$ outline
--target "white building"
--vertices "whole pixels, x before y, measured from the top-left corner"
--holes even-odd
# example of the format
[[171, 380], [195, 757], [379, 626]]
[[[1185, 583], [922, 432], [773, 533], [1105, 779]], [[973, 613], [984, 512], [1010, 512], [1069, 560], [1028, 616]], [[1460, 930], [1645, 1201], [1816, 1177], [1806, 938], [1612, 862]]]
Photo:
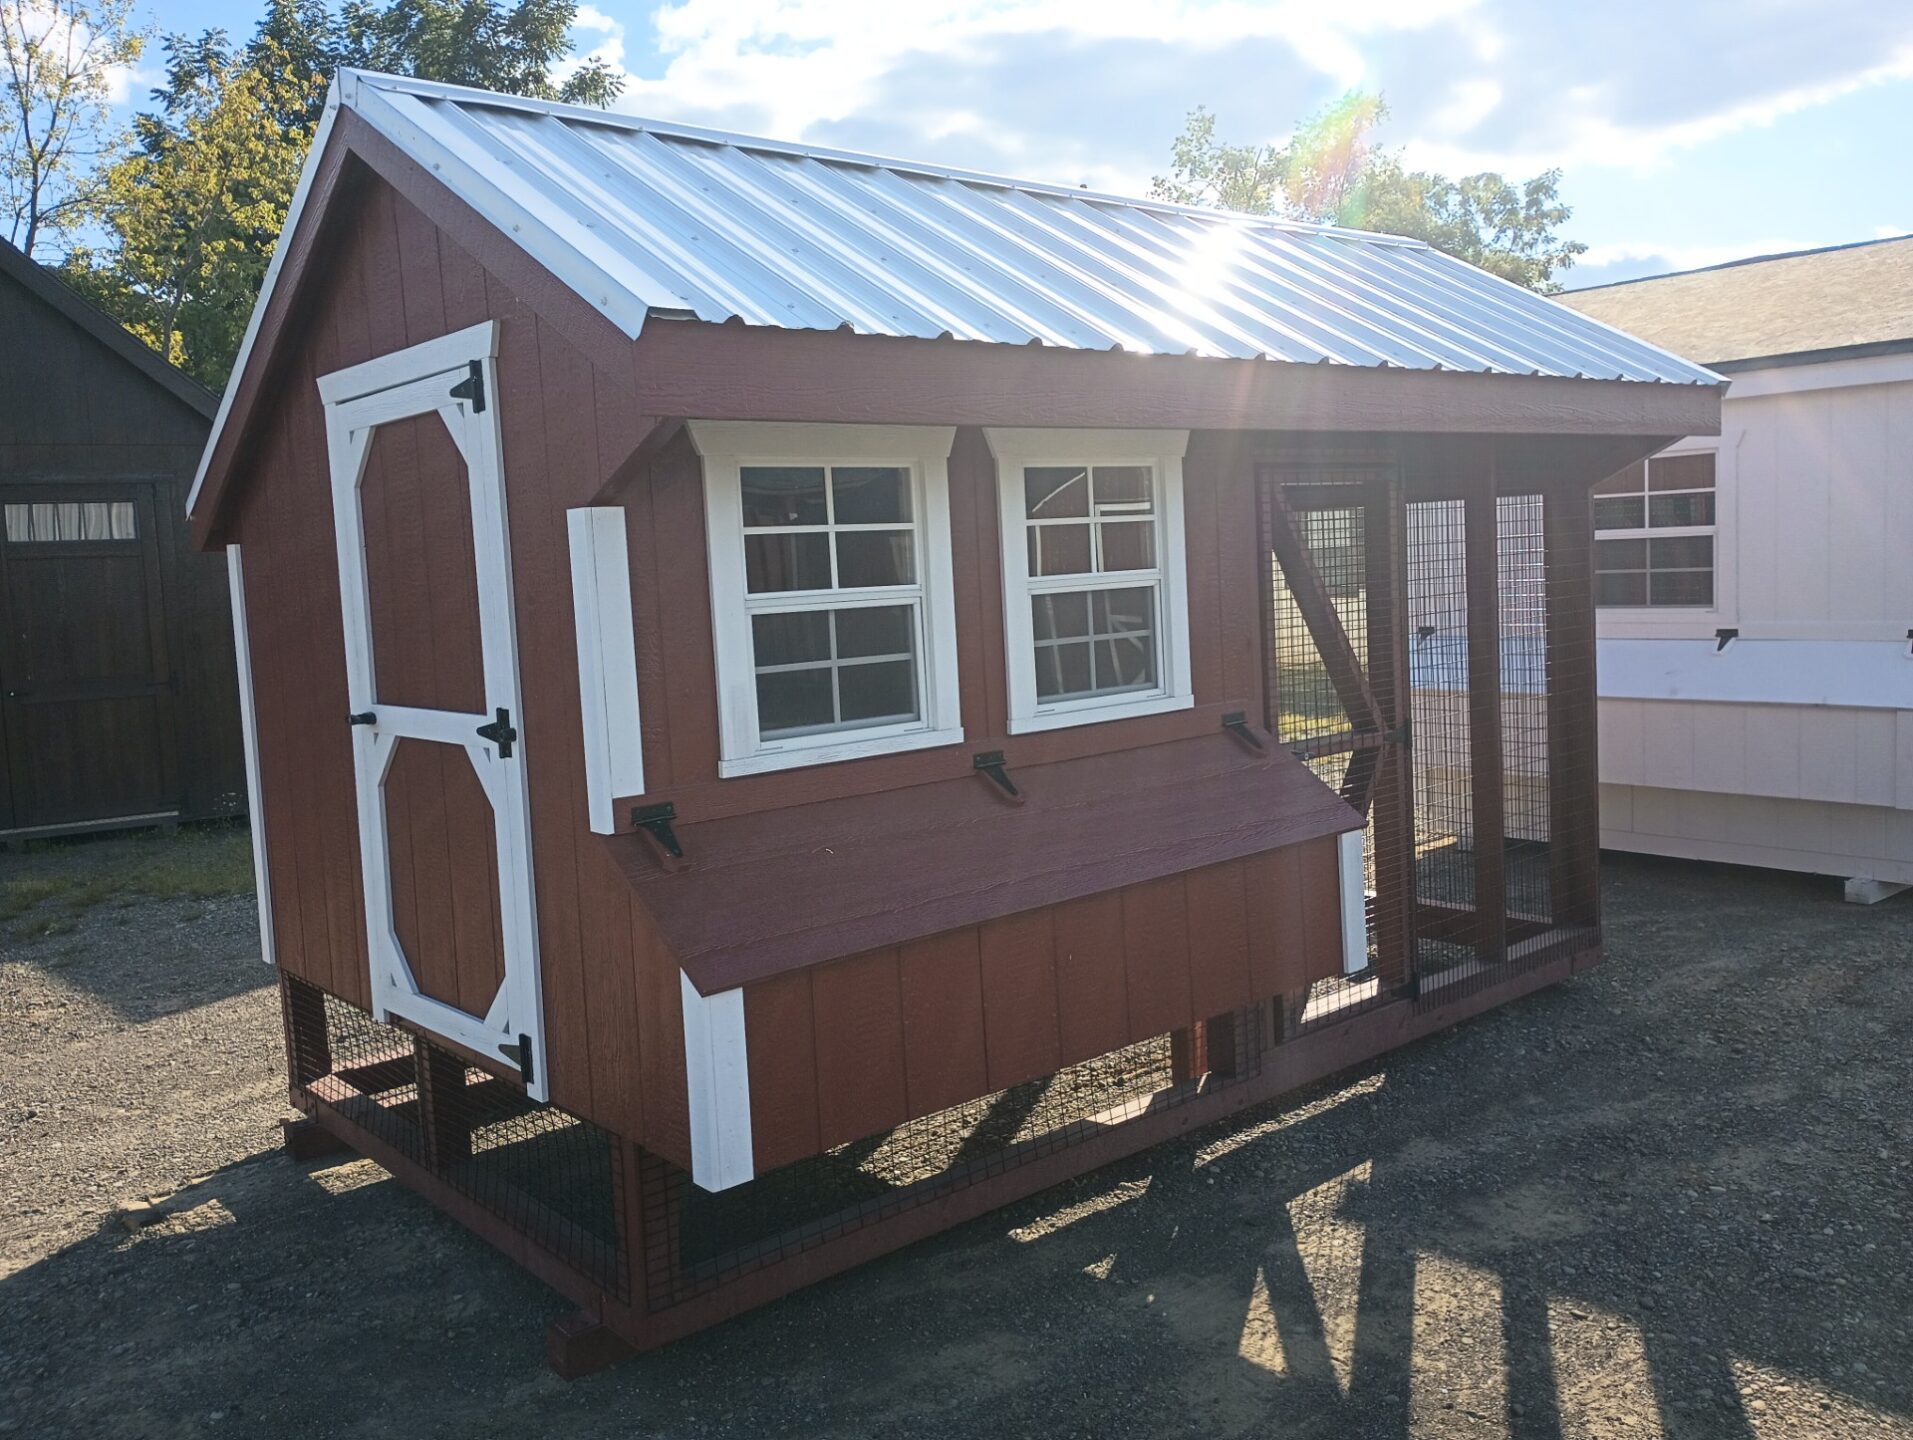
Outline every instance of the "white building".
[[1602, 844], [1613, 848], [1846, 876], [1849, 899], [1875, 899], [1913, 882], [1913, 236], [1746, 261], [1562, 295], [1582, 312], [1697, 360], [1730, 378], [1719, 438], [1677, 440], [1659, 456], [1596, 487]]

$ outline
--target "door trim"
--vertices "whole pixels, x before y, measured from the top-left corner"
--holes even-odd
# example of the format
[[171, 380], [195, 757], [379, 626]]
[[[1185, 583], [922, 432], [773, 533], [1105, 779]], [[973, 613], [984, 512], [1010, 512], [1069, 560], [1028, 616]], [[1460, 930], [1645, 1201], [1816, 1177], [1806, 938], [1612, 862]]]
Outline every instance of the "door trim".
[[[399, 1015], [474, 1051], [528, 1069], [527, 1091], [534, 1100], [549, 1098], [538, 950], [521, 694], [496, 384], [497, 323], [488, 322], [322, 377], [339, 572], [349, 711], [375, 719], [351, 727], [374, 1015], [382, 1021]], [[376, 692], [364, 520], [358, 497], [372, 432], [382, 423], [437, 413], [464, 460], [470, 492], [485, 699], [484, 711], [472, 714], [379, 704]], [[393, 916], [383, 782], [401, 737], [462, 746], [493, 811], [505, 977], [484, 1016], [477, 1016], [421, 992], [398, 941]], [[520, 733], [509, 757], [475, 733], [497, 707], [508, 709]], [[487, 398], [482, 409], [451, 393], [456, 376], [476, 366]], [[531, 1045], [529, 1057], [514, 1053], [521, 1036]]]

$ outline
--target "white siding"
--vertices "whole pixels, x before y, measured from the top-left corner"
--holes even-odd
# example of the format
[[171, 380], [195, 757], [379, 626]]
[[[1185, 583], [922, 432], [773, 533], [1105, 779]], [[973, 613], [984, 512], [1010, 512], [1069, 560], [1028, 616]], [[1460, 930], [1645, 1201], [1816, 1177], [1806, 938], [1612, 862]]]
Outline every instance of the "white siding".
[[[1597, 626], [1613, 671], [1605, 671], [1599, 726], [1605, 846], [1887, 880], [1913, 879], [1913, 668], [1906, 641], [1913, 610], [1913, 356], [1889, 358], [1767, 370], [1737, 376], [1724, 404], [1722, 436], [1681, 442], [1676, 450], [1718, 445], [1717, 607], [1707, 611], [1602, 611]], [[1733, 650], [1710, 670], [1713, 644], [1662, 649], [1660, 642], [1707, 641], [1723, 626], [1740, 631], [1735, 647], [1771, 645], [1771, 656]], [[1781, 676], [1771, 697], [1746, 695], [1728, 671]], [[1787, 703], [1818, 698], [1849, 700], [1849, 704]]]

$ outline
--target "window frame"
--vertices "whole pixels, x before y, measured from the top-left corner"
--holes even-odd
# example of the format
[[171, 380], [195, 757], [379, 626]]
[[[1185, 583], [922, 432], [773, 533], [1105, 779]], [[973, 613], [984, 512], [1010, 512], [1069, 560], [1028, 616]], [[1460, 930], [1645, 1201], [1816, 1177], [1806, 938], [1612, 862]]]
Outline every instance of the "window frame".
[[[962, 739], [947, 465], [955, 427], [692, 420], [686, 430], [703, 461], [707, 551], [717, 690], [721, 779], [961, 743]], [[899, 466], [910, 472], [917, 578], [913, 585], [773, 592], [753, 597], [748, 588], [741, 484], [743, 468], [759, 466]], [[763, 738], [759, 724], [752, 619], [757, 614], [900, 604], [917, 607], [919, 718], [908, 722]]]
[[[1183, 469], [1188, 430], [989, 429], [983, 433], [996, 460], [1008, 698], [1008, 732], [1015, 735], [1190, 709], [1195, 704], [1190, 664], [1188, 578], [1183, 501]], [[1062, 576], [1030, 577], [1023, 475], [1026, 468], [1061, 465], [1150, 467], [1159, 499], [1155, 537], [1157, 564], [1154, 571], [1102, 572]], [[1156, 641], [1160, 684], [1152, 691], [1045, 701], [1038, 699], [1032, 596], [1044, 592], [1136, 588], [1146, 585], [1157, 589]]]
[[[1669, 449], [1646, 458], [1642, 463], [1642, 489], [1638, 492], [1589, 494], [1590, 511], [1603, 499], [1640, 497], [1642, 504], [1642, 526], [1601, 527], [1589, 516], [1594, 550], [1591, 574], [1597, 610], [1605, 615], [1629, 618], [1660, 616], [1709, 616], [1722, 612], [1722, 543], [1721, 454], [1718, 445]], [[1637, 571], [1602, 571], [1599, 549], [1603, 541], [1638, 540], [1650, 545], [1654, 539], [1708, 538], [1713, 542], [1709, 567], [1712, 601], [1702, 604], [1655, 604], [1652, 599], [1652, 565]], [[1714, 520], [1708, 525], [1654, 526], [1649, 523], [1654, 495], [1683, 495], [1703, 493], [1713, 496]], [[1713, 486], [1707, 490], [1692, 488], [1656, 492], [1652, 487], [1652, 466], [1658, 461], [1700, 457], [1712, 457]], [[1599, 603], [1600, 576], [1604, 573], [1641, 574], [1646, 598], [1641, 604]], [[1669, 567], [1665, 573], [1697, 573], [1700, 567]]]

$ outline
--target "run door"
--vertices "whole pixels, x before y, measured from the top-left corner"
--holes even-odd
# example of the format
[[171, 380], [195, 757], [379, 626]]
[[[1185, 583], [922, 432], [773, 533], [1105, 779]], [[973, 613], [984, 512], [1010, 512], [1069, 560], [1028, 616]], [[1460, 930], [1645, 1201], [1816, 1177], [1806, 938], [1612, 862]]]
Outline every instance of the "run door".
[[547, 1096], [531, 864], [528, 802], [494, 369], [495, 326], [486, 324], [323, 377], [346, 650], [352, 733], [372, 989], [378, 1019], [399, 1017], [472, 1051], [518, 1066], [534, 1099]]

